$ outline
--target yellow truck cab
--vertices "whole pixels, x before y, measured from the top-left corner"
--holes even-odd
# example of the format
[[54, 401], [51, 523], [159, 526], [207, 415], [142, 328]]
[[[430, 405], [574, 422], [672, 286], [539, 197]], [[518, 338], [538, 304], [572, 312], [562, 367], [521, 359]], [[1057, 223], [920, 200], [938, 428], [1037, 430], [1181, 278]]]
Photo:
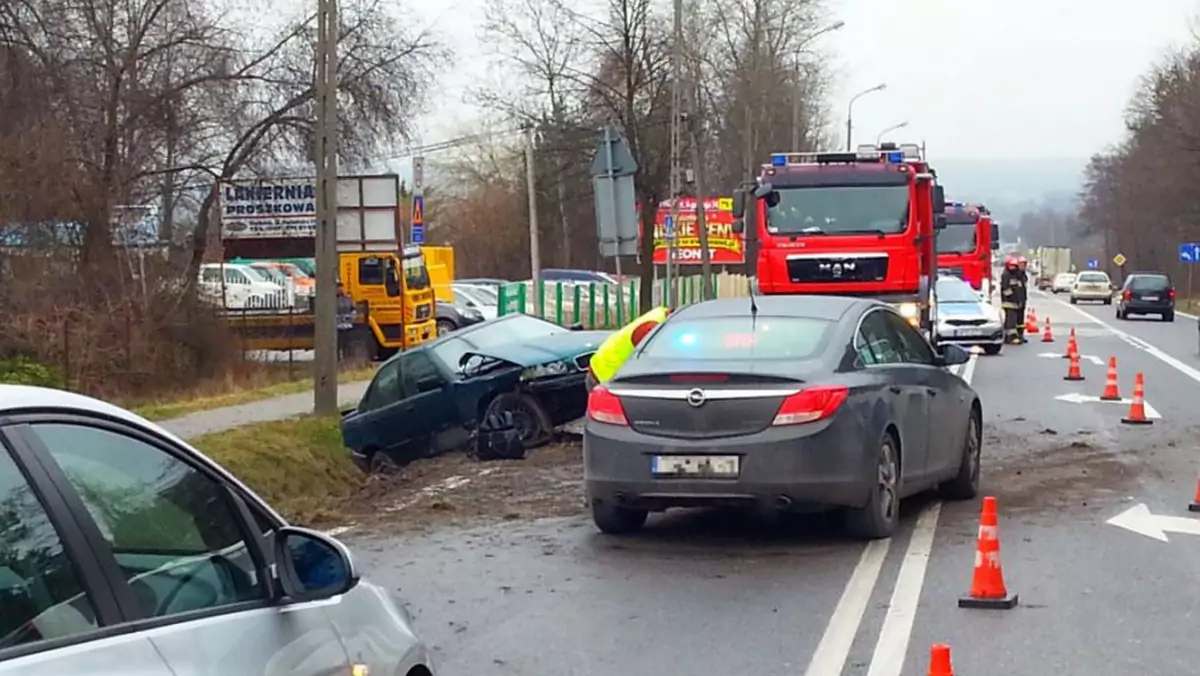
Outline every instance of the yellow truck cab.
[[420, 344], [436, 336], [436, 320], [434, 310], [434, 295], [423, 255], [419, 248], [410, 246], [395, 252], [343, 252], [340, 256], [339, 278], [346, 293], [359, 305], [367, 304], [366, 320], [379, 346], [385, 351], [393, 351]]

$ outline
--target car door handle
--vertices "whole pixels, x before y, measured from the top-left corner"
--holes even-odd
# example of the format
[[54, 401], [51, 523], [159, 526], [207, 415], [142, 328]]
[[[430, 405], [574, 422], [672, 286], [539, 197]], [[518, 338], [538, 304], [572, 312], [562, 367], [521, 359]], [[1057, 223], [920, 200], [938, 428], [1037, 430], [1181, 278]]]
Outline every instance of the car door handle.
[[902, 388], [898, 386], [890, 386], [889, 389], [892, 393], [896, 394], [900, 394], [902, 392]]
[[938, 392], [939, 391], [935, 388], [930, 387], [926, 388], [927, 392], [930, 396], [937, 396]]

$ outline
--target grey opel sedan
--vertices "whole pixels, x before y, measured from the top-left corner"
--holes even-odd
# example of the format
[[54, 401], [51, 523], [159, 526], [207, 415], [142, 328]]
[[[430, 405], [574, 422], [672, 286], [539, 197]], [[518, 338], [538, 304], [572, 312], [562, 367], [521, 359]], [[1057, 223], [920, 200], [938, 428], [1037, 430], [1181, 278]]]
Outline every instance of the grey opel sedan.
[[708, 301], [680, 309], [650, 334], [612, 380], [591, 390], [584, 435], [585, 487], [596, 526], [607, 533], [626, 533], [642, 528], [650, 511], [713, 505], [757, 505], [786, 509], [843, 509], [850, 532], [865, 538], [889, 537], [897, 527], [899, 499], [935, 487], [956, 500], [972, 498], [978, 492], [982, 405], [970, 385], [946, 367], [966, 363], [970, 357], [959, 345], [935, 348], [892, 307], [874, 300], [824, 296], [762, 296]]
[[182, 440], [134, 414], [93, 398], [49, 389], [0, 384], [0, 675], [79, 676], [333, 676], [433, 676], [426, 647], [414, 636], [406, 610], [389, 592], [360, 579], [349, 551], [330, 536], [290, 525], [238, 480]]

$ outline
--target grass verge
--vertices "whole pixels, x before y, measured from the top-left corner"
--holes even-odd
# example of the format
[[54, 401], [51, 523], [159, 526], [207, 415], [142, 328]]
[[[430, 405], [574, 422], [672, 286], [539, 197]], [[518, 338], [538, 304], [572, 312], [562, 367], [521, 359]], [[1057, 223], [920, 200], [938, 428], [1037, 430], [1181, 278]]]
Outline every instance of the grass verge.
[[337, 417], [309, 416], [251, 425], [198, 438], [190, 442], [238, 477], [288, 519], [298, 524], [313, 525], [342, 522], [348, 500], [362, 489], [366, 482], [365, 476], [354, 466], [342, 444]]
[[[150, 420], [165, 420], [212, 409], [238, 405], [306, 391], [313, 387], [313, 378], [303, 378], [253, 387], [239, 388], [236, 383], [231, 383], [228, 390], [216, 394], [145, 403], [131, 406], [131, 410]], [[369, 380], [375, 372], [376, 366], [368, 366], [340, 372], [339, 383]]]

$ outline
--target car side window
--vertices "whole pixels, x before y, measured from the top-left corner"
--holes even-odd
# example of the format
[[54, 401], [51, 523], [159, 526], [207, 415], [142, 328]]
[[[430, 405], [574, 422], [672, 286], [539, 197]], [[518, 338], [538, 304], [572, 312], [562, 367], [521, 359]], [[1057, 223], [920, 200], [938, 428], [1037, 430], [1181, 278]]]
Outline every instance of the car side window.
[[0, 609], [0, 650], [24, 644], [81, 634], [100, 627], [94, 607], [80, 580], [78, 569], [87, 562], [72, 562], [65, 552], [60, 536], [27, 481], [6, 451], [0, 445]]
[[902, 346], [899, 339], [887, 320], [887, 312], [876, 310], [868, 313], [860, 325], [860, 344], [857, 349], [865, 364], [870, 365], [899, 364], [905, 362]]
[[908, 323], [898, 315], [888, 312], [879, 312], [878, 314], [886, 315], [888, 322], [898, 337], [903, 350], [904, 362], [933, 365], [934, 361], [934, 353], [926, 340]]
[[30, 426], [79, 497], [108, 546], [144, 617], [163, 617], [267, 598], [267, 588], [249, 549], [243, 525], [218, 481], [159, 447], [120, 432], [78, 424], [37, 423]]
[[365, 411], [377, 409], [391, 404], [402, 398], [402, 392], [400, 380], [401, 367], [399, 360], [393, 360], [381, 366], [363, 399], [360, 409]]
[[425, 391], [430, 391], [436, 388], [430, 387], [421, 390], [420, 381], [425, 378], [436, 377], [439, 382], [439, 389], [444, 380], [431, 357], [425, 351], [412, 351], [404, 354], [400, 358], [403, 362], [402, 377], [401, 398], [405, 399], [418, 395]]

